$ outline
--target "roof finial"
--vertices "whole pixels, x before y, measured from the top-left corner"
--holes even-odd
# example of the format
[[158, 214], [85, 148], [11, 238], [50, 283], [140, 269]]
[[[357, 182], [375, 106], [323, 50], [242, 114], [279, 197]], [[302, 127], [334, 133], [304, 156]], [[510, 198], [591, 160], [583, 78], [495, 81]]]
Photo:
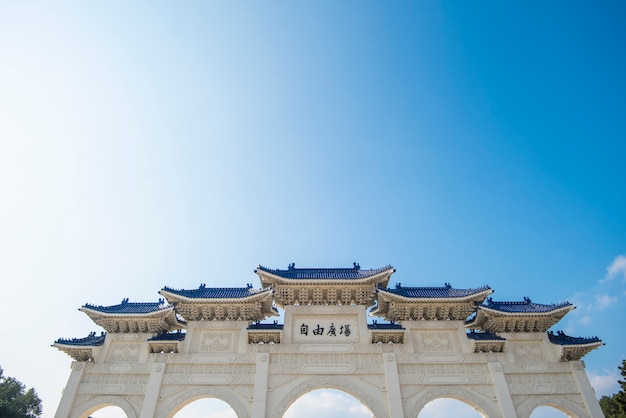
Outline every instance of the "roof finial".
[[125, 298], [122, 300], [122, 304], [127, 304], [129, 300], [129, 298]]
[[360, 266], [359, 263], [355, 262], [353, 262], [353, 266], [355, 270], [360, 270]]
[[450, 289], [451, 288], [451, 284], [448, 282], [445, 283], [445, 288], [448, 289]]
[[401, 283], [396, 283], [395, 288], [397, 289], [401, 289]]
[[531, 299], [530, 298], [525, 296], [524, 299], [525, 302], [530, 303], [531, 303]]
[[294, 270], [295, 268], [295, 263], [291, 262], [293, 263], [290, 263], [288, 269], [290, 270]]

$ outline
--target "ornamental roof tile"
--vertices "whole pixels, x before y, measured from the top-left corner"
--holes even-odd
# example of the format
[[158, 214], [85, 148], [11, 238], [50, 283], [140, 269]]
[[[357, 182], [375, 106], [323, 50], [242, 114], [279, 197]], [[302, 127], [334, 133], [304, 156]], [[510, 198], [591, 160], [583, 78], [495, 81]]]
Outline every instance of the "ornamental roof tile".
[[377, 323], [375, 320], [372, 324], [368, 324], [367, 326], [369, 330], [403, 330], [406, 328], [403, 328], [400, 324], [396, 323]]
[[283, 324], [279, 324], [275, 322], [271, 324], [261, 323], [254, 323], [250, 325], [247, 329], [250, 330], [281, 330], [285, 327], [284, 326]]
[[164, 332], [153, 337], [148, 339], [147, 341], [182, 341], [185, 339], [186, 333], [178, 331], [176, 332]]
[[458, 289], [452, 288], [450, 284], [446, 283], [444, 287], [402, 287], [401, 284], [397, 284], [395, 289], [381, 289], [387, 292], [408, 298], [460, 298], [483, 292], [491, 288], [487, 285], [472, 289]]
[[471, 331], [466, 334], [468, 339], [471, 339], [481, 341], [505, 341], [506, 339], [497, 335], [493, 333], [487, 332], [477, 332]]
[[106, 333], [102, 332], [99, 336], [96, 336], [96, 332], [91, 332], [87, 337], [81, 338], [73, 338], [69, 339], [59, 338], [54, 344], [67, 345], [78, 346], [82, 347], [101, 346], [105, 342]]
[[352, 268], [295, 268], [295, 264], [291, 263], [287, 270], [273, 269], [260, 265], [256, 268], [255, 273], [259, 271], [266, 272], [287, 279], [314, 280], [355, 280], [364, 279], [392, 269], [395, 271], [391, 265], [376, 269], [362, 270], [356, 262]]
[[129, 302], [128, 298], [124, 298], [120, 304], [109, 306], [102, 306], [89, 304], [85, 304], [82, 308], [109, 314], [126, 314], [131, 315], [151, 313], [171, 308], [171, 306], [166, 305], [163, 299], [161, 299], [157, 302]]
[[161, 290], [188, 298], [203, 299], [236, 299], [245, 298], [262, 293], [271, 291], [270, 288], [261, 290], [257, 289], [253, 289], [250, 284], [246, 287], [228, 288], [210, 288], [203, 284], [202, 283], [198, 289], [177, 289], [165, 287]]
[[562, 331], [558, 331], [555, 335], [552, 331], [548, 331], [548, 336], [551, 343], [559, 345], [582, 345], [587, 344], [598, 343], [602, 341], [597, 337], [590, 337], [586, 338], [582, 337], [572, 337], [567, 335]]
[[540, 304], [532, 302], [528, 297], [525, 297], [523, 301], [509, 302], [497, 302], [492, 300], [492, 298], [488, 298], [482, 306], [490, 309], [510, 313], [544, 313], [549, 312], [573, 305], [569, 302], [565, 302], [554, 304]]

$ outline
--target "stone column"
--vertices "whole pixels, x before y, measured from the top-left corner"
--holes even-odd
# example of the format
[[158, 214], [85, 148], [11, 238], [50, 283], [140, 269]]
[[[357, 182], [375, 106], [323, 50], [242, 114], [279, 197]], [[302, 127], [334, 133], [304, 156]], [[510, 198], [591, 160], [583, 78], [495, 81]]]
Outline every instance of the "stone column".
[[66, 386], [63, 391], [63, 395], [56, 412], [55, 418], [67, 418], [69, 417], [74, 403], [78, 388], [82, 380], [86, 367], [85, 362], [73, 362], [71, 366], [72, 370]]
[[587, 410], [590, 414], [590, 416], [595, 418], [598, 417], [602, 418], [604, 415], [601, 409], [593, 388], [590, 383], [585, 371], [585, 366], [583, 361], [570, 362], [572, 367], [572, 371], [585, 404]]
[[256, 364], [253, 399], [252, 412], [252, 418], [265, 418], [266, 416], [268, 383], [269, 361], [269, 353], [257, 353]]
[[501, 364], [499, 363], [488, 363], [489, 368], [493, 382], [497, 398], [502, 412], [502, 416], [508, 418], [513, 418], [518, 417], [511, 397]]
[[402, 418], [404, 417], [398, 372], [395, 353], [383, 353], [383, 360], [387, 391], [387, 399], [389, 407], [389, 418]]
[[156, 409], [160, 390], [165, 369], [164, 358], [157, 358], [157, 362], [153, 365], [152, 370], [146, 390], [140, 415], [140, 418], [151, 418], [155, 416]]

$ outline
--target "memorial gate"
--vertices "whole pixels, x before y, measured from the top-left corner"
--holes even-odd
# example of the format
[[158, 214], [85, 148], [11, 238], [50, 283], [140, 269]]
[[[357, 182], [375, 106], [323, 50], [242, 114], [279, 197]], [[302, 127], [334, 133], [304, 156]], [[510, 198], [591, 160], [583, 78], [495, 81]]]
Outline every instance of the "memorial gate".
[[[85, 418], [103, 406], [117, 405], [130, 418], [171, 418], [187, 404], [201, 398], [217, 398], [229, 404], [240, 418], [280, 418], [301, 395], [319, 388], [337, 388], [352, 395], [369, 408], [375, 418], [416, 418], [427, 403], [438, 398], [454, 398], [471, 405], [484, 417], [528, 418], [536, 406], [553, 406], [571, 417], [603, 417], [580, 358], [603, 343], [597, 338], [577, 338], [547, 331], [574, 307], [571, 303], [539, 304], [527, 298], [514, 302], [494, 301], [489, 295], [494, 291], [488, 286], [471, 289], [457, 289], [446, 283], [444, 287], [387, 287], [395, 269], [390, 266], [367, 270], [355, 263], [352, 268], [322, 269], [300, 269], [291, 264], [286, 270], [257, 267], [261, 287], [213, 288], [200, 285], [198, 289], [182, 290], [166, 287], [159, 292], [164, 299], [151, 303], [122, 302], [113, 306], [84, 305], [80, 309], [107, 332], [89, 334], [86, 338], [59, 339], [52, 345], [75, 359], [55, 418]], [[279, 315], [276, 305], [284, 310], [283, 324], [261, 322]], [[377, 321], [367, 321], [367, 310]]]

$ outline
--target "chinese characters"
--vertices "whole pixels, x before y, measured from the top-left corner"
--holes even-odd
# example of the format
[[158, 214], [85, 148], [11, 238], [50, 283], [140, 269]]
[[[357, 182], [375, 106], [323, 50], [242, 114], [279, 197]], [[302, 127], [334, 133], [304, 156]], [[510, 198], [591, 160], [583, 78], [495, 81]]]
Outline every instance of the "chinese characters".
[[[311, 330], [311, 335], [316, 336], [320, 336], [324, 335], [334, 337], [340, 336], [349, 337], [351, 333], [350, 324], [344, 324], [339, 326], [339, 332], [334, 324], [335, 323], [331, 323], [327, 330], [319, 324], [316, 324], [316, 327]], [[309, 325], [304, 323], [300, 327], [300, 334], [307, 336], [309, 335]]]

